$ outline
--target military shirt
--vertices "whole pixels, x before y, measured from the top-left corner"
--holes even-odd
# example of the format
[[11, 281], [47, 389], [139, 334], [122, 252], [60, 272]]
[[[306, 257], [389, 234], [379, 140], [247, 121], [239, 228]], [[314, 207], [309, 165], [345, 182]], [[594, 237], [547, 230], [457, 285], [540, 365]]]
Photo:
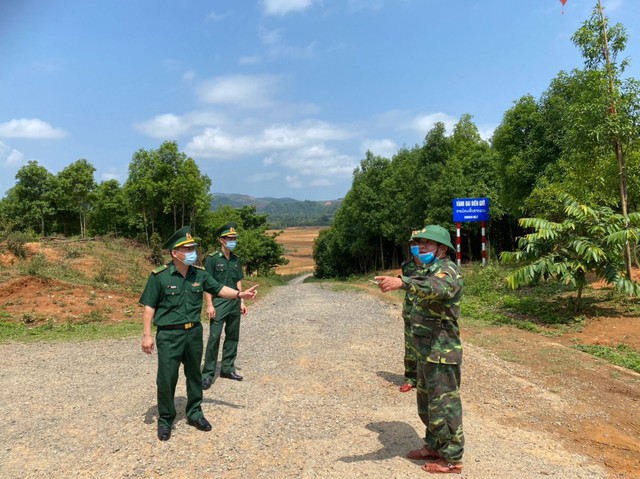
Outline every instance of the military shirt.
[[[244, 278], [241, 261], [232, 251], [228, 260], [222, 251], [218, 251], [207, 256], [205, 262], [205, 270], [215, 279], [222, 284], [231, 288], [237, 289], [237, 283]], [[213, 302], [216, 311], [216, 315], [223, 315], [240, 307], [240, 300], [236, 299], [228, 299], [216, 297]]]
[[[414, 295], [407, 291], [404, 299], [402, 311], [402, 316], [405, 321], [410, 320], [411, 316], [411, 312], [413, 305], [413, 301]], [[401, 268], [402, 272], [402, 276], [409, 277], [414, 276], [417, 270], [417, 265], [412, 256], [410, 259], [402, 263]]]
[[456, 264], [447, 257], [437, 260], [425, 269], [419, 268], [414, 276], [402, 276], [403, 287], [408, 293], [413, 295], [413, 305], [411, 311], [412, 332], [414, 336], [421, 336], [418, 341], [422, 344], [420, 353], [427, 356], [427, 362], [451, 364], [460, 364], [462, 351], [459, 327], [457, 321], [460, 314], [460, 304], [462, 293], [463, 281]]
[[190, 266], [184, 278], [172, 262], [160, 267], [151, 273], [139, 301], [143, 305], [155, 308], [154, 321], [155, 326], [165, 326], [200, 321], [203, 297], [203, 290], [215, 296], [224, 287], [203, 269], [198, 267]]

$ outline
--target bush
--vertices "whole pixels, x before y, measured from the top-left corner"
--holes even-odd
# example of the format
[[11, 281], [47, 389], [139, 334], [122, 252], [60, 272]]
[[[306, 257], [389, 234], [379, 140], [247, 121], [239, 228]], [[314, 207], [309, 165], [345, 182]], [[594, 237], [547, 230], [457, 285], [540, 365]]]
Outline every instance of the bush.
[[27, 255], [27, 251], [25, 247], [25, 244], [34, 240], [37, 239], [34, 235], [29, 233], [19, 231], [15, 231], [8, 234], [6, 239], [7, 249], [17, 257], [20, 259], [25, 259]]

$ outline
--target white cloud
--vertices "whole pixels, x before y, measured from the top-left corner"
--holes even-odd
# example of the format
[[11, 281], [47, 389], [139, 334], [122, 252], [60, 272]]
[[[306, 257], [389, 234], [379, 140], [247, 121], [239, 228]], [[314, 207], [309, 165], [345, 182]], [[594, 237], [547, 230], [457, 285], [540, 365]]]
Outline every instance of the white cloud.
[[23, 164], [25, 160], [25, 156], [24, 153], [20, 152], [19, 150], [13, 149], [12, 150], [9, 154], [6, 161], [6, 165], [11, 166], [19, 165]]
[[123, 175], [116, 173], [106, 172], [101, 174], [101, 178], [102, 182], [115, 179], [116, 180], [120, 183], [122, 184], [122, 179]]
[[477, 125], [478, 131], [481, 138], [485, 140], [489, 140], [493, 135], [494, 132], [497, 127], [496, 125]]
[[11, 138], [46, 139], [55, 139], [64, 137], [67, 134], [61, 129], [55, 128], [42, 120], [36, 119], [13, 119], [8, 122], [0, 123], [0, 137]]
[[206, 128], [203, 133], [194, 137], [187, 145], [185, 151], [188, 155], [197, 158], [230, 158], [243, 155], [254, 154], [258, 152], [255, 139], [249, 136], [233, 136], [226, 133], [219, 128]]
[[436, 123], [440, 122], [444, 124], [447, 132], [452, 133], [455, 125], [458, 121], [458, 119], [448, 114], [438, 112], [433, 114], [423, 115], [414, 118], [410, 125], [410, 127], [423, 135], [425, 135], [434, 127]]
[[353, 172], [357, 165], [354, 159], [322, 144], [311, 145], [311, 146], [288, 152], [277, 152], [264, 159], [263, 163], [268, 166], [282, 166], [296, 173], [289, 177], [296, 178], [296, 182], [302, 182], [305, 177], [307, 185], [322, 183], [326, 185], [330, 185], [351, 177]]
[[279, 81], [278, 78], [272, 75], [258, 75], [254, 76], [246, 75], [231, 75], [229, 76], [213, 78], [204, 82], [198, 87], [197, 92], [199, 98], [202, 102], [212, 104], [221, 104], [234, 105], [249, 108], [263, 108], [272, 106], [272, 102], [271, 98], [278, 86]]
[[167, 139], [173, 139], [177, 138], [191, 130], [198, 127], [218, 127], [226, 123], [226, 119], [221, 115], [214, 112], [200, 111], [194, 111], [181, 116], [170, 113], [159, 115], [149, 120], [133, 124], [135, 129], [146, 135], [154, 138]]
[[195, 158], [226, 158], [235, 157], [247, 154], [256, 154], [273, 151], [285, 151], [302, 148], [318, 142], [348, 140], [352, 135], [347, 129], [317, 120], [306, 120], [295, 126], [288, 124], [268, 126], [261, 131], [252, 135], [234, 135], [225, 131], [221, 128], [208, 128], [202, 133], [194, 137], [186, 147], [186, 152]]
[[302, 11], [312, 6], [314, 0], [263, 0], [263, 5], [264, 13], [268, 15], [284, 15], [288, 13]]
[[363, 142], [361, 146], [361, 152], [364, 153], [367, 151], [371, 151], [374, 155], [378, 155], [387, 158], [391, 158], [398, 151], [398, 147], [394, 141], [390, 139], [372, 140], [368, 139]]

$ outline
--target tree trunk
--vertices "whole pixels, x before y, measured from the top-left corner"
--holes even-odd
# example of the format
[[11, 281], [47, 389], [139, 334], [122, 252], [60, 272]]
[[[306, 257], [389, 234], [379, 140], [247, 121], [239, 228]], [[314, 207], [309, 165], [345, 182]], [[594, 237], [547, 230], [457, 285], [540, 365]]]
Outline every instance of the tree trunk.
[[[383, 239], [382, 235], [379, 236], [380, 248], [380, 253], [381, 265], [381, 269], [383, 270], [385, 269], [384, 260], [383, 240]], [[374, 268], [375, 270], [375, 266], [374, 264]]]

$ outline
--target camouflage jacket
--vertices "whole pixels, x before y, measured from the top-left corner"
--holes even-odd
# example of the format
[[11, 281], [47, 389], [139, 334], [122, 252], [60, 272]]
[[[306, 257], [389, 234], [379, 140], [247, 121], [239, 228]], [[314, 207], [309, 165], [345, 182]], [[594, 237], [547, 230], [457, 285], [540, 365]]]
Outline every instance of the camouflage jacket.
[[[407, 291], [404, 299], [402, 311], [402, 316], [405, 321], [410, 321], [413, 304], [414, 295]], [[417, 269], [417, 265], [412, 257], [410, 259], [402, 263], [401, 267], [402, 271], [402, 276], [411, 277], [416, 275]]]
[[462, 351], [459, 328], [457, 322], [460, 312], [460, 302], [462, 295], [463, 281], [456, 264], [447, 257], [438, 260], [426, 268], [418, 268], [413, 276], [402, 276], [403, 288], [408, 295], [412, 295], [411, 318], [412, 335], [419, 337], [416, 342], [421, 344], [417, 353], [421, 356], [426, 356], [426, 361], [431, 362], [450, 364], [460, 364]]

